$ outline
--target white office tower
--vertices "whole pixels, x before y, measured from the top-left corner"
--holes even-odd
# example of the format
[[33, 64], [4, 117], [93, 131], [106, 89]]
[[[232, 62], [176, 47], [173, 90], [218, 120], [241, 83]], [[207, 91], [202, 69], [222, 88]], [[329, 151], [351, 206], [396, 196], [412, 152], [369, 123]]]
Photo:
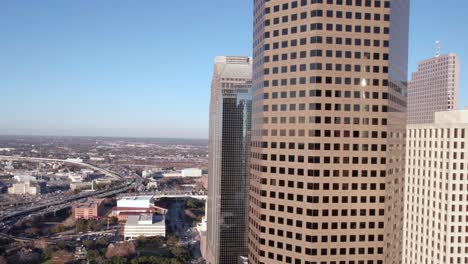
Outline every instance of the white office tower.
[[435, 113], [435, 122], [430, 124], [409, 125], [407, 129], [407, 150], [405, 186], [405, 198], [403, 244], [403, 264], [435, 264], [468, 263], [468, 149], [468, 110]]
[[434, 120], [434, 112], [457, 110], [458, 106], [459, 80], [459, 64], [456, 54], [451, 53], [439, 56], [420, 62], [418, 67], [418, 71], [413, 73], [408, 86], [408, 124], [432, 123]]

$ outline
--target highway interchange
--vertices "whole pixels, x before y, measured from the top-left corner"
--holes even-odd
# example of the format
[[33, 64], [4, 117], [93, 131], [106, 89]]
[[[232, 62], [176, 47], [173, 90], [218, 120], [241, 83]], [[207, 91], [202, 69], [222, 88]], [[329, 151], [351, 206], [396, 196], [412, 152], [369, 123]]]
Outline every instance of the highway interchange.
[[0, 156], [0, 160], [18, 160], [56, 162], [62, 162], [75, 164], [95, 170], [105, 174], [106, 176], [111, 177], [116, 180], [123, 181], [121, 184], [101, 190], [90, 192], [82, 193], [67, 197], [60, 195], [50, 196], [33, 206], [29, 205], [18, 207], [11, 207], [6, 210], [2, 210], [3, 214], [0, 215], [0, 236], [16, 240], [17, 241], [32, 241], [30, 239], [19, 237], [13, 237], [7, 233], [16, 222], [27, 217], [31, 217], [59, 211], [66, 208], [74, 206], [72, 204], [83, 201], [87, 198], [94, 197], [100, 198], [114, 195], [125, 192], [141, 185], [143, 181], [143, 179], [135, 174], [132, 179], [125, 180], [122, 176], [108, 170], [103, 169], [87, 163], [65, 160], [41, 158], [35, 158], [12, 156]]

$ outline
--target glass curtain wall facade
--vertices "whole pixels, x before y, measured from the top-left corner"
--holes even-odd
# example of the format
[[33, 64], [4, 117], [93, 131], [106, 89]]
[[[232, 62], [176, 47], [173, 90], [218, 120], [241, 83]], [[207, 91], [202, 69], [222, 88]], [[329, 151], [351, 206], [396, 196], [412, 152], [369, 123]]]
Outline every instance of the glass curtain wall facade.
[[209, 180], [207, 236], [207, 264], [227, 264], [238, 263], [240, 258], [248, 255], [247, 237], [248, 231], [248, 198], [250, 143], [251, 123], [251, 59], [247, 57], [217, 57], [212, 84], [210, 119], [209, 166]]
[[376, 264], [401, 263], [401, 254], [406, 112], [409, 0], [382, 1], [378, 0], [254, 0], [254, 38], [252, 124], [252, 151], [250, 183], [249, 242], [249, 263], [259, 264], [282, 263], [309, 264]]

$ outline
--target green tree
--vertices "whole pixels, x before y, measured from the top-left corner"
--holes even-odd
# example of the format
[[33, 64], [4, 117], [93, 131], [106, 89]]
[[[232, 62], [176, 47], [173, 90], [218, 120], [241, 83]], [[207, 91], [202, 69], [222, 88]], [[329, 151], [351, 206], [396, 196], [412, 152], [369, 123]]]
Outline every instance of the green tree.
[[112, 225], [117, 225], [118, 223], [118, 218], [116, 217], [111, 217], [109, 220], [109, 224]]
[[175, 246], [178, 242], [179, 241], [177, 237], [175, 236], [170, 236], [167, 241], [167, 244], [170, 246]]
[[76, 231], [79, 232], [84, 232], [88, 231], [88, 221], [84, 219], [78, 219], [76, 222]]
[[87, 247], [85, 248], [87, 249], [94, 249], [94, 241], [90, 240], [85, 240], [82, 242], [83, 246]]
[[53, 246], [49, 246], [43, 250], [42, 254], [42, 258], [44, 261], [48, 260], [52, 258], [53, 254], [57, 249], [57, 248]]
[[25, 230], [25, 234], [29, 237], [34, 237], [38, 236], [41, 232], [41, 230], [39, 228], [35, 227], [30, 227]]
[[184, 263], [188, 262], [190, 255], [188, 251], [184, 248], [180, 246], [175, 246], [171, 251], [171, 252], [175, 257], [176, 258]]
[[109, 243], [105, 237], [99, 237], [96, 241], [96, 246], [99, 247], [107, 247]]
[[57, 244], [58, 248], [63, 250], [67, 248], [67, 245], [65, 241], [59, 241]]
[[88, 225], [88, 230], [93, 231], [98, 231], [102, 229], [102, 227], [101, 223], [95, 220], [91, 220]]
[[97, 261], [96, 260], [100, 255], [98, 251], [94, 250], [89, 250], [86, 257], [88, 261], [93, 263], [93, 262]]
[[112, 264], [127, 264], [128, 262], [128, 260], [126, 258], [118, 256], [115, 256], [110, 259]]
[[63, 225], [59, 225], [57, 226], [56, 226], [51, 229], [51, 233], [53, 234], [60, 233], [66, 231], [67, 228]]

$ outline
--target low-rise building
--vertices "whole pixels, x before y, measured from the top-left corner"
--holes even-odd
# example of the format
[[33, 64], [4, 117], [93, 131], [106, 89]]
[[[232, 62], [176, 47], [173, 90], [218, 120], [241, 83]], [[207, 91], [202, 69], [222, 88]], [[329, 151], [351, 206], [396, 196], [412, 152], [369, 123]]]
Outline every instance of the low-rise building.
[[147, 178], [149, 178], [157, 175], [161, 173], [162, 173], [162, 169], [160, 168], [154, 168], [152, 169], [147, 169], [142, 171], [142, 177]]
[[81, 247], [76, 247], [75, 250], [75, 255], [74, 253], [75, 260], [85, 260], [87, 255], [87, 251], [85, 247], [83, 246], [79, 246]]
[[166, 232], [165, 219], [164, 215], [143, 214], [141, 215], [135, 215], [129, 216], [125, 225], [124, 230], [124, 239], [126, 240], [131, 239], [135, 239], [142, 236], [144, 237], [161, 236], [165, 236]]
[[151, 196], [130, 196], [128, 197], [123, 197], [117, 200], [117, 207], [112, 208], [111, 216], [115, 217], [119, 219], [119, 221], [127, 221], [128, 217], [133, 216], [137, 216], [143, 214], [153, 214], [158, 213], [165, 214], [167, 210], [163, 208], [158, 207], [154, 205], [154, 198]]
[[157, 181], [149, 181], [147, 185], [147, 188], [150, 189], [157, 189], [158, 185]]
[[167, 210], [167, 209], [156, 206], [152, 206], [147, 208], [135, 207], [116, 207], [112, 208], [111, 215], [112, 217], [116, 217], [119, 221], [127, 221], [128, 217], [131, 216], [139, 215], [144, 214], [166, 214]]
[[37, 195], [41, 193], [41, 187], [37, 182], [28, 181], [24, 182], [15, 183], [8, 189], [8, 193], [18, 195], [23, 195], [27, 194], [32, 195]]
[[78, 190], [91, 189], [92, 187], [92, 183], [90, 182], [78, 182], [76, 183], [70, 183], [70, 189], [73, 190]]
[[171, 177], [190, 177], [197, 178], [202, 176], [202, 170], [197, 168], [190, 168], [186, 169], [170, 171], [161, 172], [160, 177], [166, 177], [164, 178]]
[[77, 204], [73, 208], [74, 215], [75, 219], [95, 219], [103, 215], [103, 205], [104, 199], [88, 199], [86, 202]]
[[184, 169], [180, 172], [182, 172], [182, 177], [201, 177], [202, 175], [202, 170], [197, 168], [187, 168], [189, 169]]
[[71, 182], [76, 183], [83, 182], [87, 177], [87, 175], [86, 174], [76, 173], [70, 173], [68, 174], [68, 178], [69, 178]]

